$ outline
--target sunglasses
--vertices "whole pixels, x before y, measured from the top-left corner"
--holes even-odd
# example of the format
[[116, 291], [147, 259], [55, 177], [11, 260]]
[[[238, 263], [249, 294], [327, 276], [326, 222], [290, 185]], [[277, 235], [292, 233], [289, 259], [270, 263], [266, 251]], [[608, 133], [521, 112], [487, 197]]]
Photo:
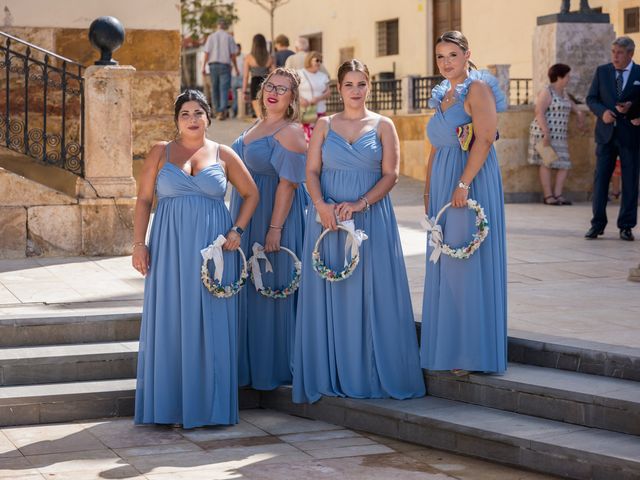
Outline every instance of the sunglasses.
[[264, 91], [270, 93], [274, 91], [276, 92], [276, 94], [280, 96], [283, 95], [290, 90], [290, 88], [283, 86], [275, 85], [270, 82], [268, 82], [264, 84]]

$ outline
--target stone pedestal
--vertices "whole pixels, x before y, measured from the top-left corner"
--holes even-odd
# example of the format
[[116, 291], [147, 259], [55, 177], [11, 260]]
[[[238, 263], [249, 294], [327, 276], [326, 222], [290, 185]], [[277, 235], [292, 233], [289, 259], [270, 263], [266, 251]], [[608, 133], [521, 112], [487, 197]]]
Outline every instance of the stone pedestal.
[[107, 198], [136, 197], [136, 187], [132, 172], [132, 114], [131, 85], [136, 68], [130, 66], [89, 66], [85, 73], [85, 179], [90, 184], [90, 188], [82, 182], [78, 182], [78, 194], [82, 197]]
[[493, 64], [487, 66], [487, 70], [493, 75], [497, 78], [500, 88], [506, 96], [508, 103], [510, 98], [510, 64]]
[[[534, 96], [549, 83], [547, 73], [550, 66], [557, 63], [563, 63], [571, 66], [571, 80], [566, 90], [573, 95], [580, 101], [584, 102], [597, 66], [610, 62], [610, 52], [611, 44], [615, 37], [613, 26], [608, 23], [549, 23], [537, 26], [534, 33], [533, 44], [533, 90]], [[571, 14], [564, 17], [572, 17]]]

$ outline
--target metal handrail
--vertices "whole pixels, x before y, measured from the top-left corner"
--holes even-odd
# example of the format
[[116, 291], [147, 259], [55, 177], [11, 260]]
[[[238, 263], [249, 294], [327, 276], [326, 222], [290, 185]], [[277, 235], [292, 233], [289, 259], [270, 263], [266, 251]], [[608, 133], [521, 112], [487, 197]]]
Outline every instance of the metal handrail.
[[85, 67], [84, 65], [62, 56], [45, 49], [11, 35], [5, 32], [0, 31], [0, 36], [2, 36], [33, 49], [67, 63], [70, 63], [84, 69]]
[[[23, 153], [47, 165], [53, 165], [67, 170], [80, 176], [84, 176], [84, 140], [85, 134], [83, 65], [1, 31], [0, 34], [5, 40], [4, 45], [0, 44], [0, 75], [4, 74], [5, 93], [3, 113], [0, 113], [0, 143], [9, 149]], [[68, 112], [77, 102], [78, 123], [69, 127]], [[12, 48], [12, 43], [26, 47], [24, 54]], [[45, 55], [43, 60], [32, 57], [33, 49]], [[60, 67], [51, 63], [56, 60], [62, 62]], [[57, 95], [62, 100], [56, 103]], [[55, 125], [59, 119], [59, 128]], [[12, 99], [12, 92], [16, 93]]]

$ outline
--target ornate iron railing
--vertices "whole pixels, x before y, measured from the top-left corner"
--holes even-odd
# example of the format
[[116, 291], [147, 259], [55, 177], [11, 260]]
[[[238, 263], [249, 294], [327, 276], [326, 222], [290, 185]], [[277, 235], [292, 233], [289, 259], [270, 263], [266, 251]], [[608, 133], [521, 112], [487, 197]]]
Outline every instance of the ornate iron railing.
[[[397, 79], [390, 79], [388, 80], [379, 80], [371, 82], [371, 89], [367, 105], [368, 108], [373, 111], [393, 111], [394, 114], [401, 109], [402, 95], [401, 80]], [[330, 95], [326, 101], [327, 109], [327, 113], [334, 113], [342, 110], [343, 106], [337, 88], [337, 83], [334, 79], [329, 85], [330, 91]]]
[[413, 86], [412, 88], [413, 92], [413, 103], [412, 108], [415, 110], [425, 109], [429, 108], [428, 101], [431, 97], [431, 90], [442, 81], [444, 77], [438, 76], [427, 76], [425, 77], [414, 77], [411, 79]]
[[511, 78], [509, 87], [510, 93], [509, 105], [525, 105], [533, 103], [532, 94], [532, 79], [526, 78]]
[[84, 92], [83, 65], [0, 31], [0, 81], [6, 91], [0, 97], [0, 145], [29, 156], [45, 164], [60, 167], [80, 176], [84, 175]]

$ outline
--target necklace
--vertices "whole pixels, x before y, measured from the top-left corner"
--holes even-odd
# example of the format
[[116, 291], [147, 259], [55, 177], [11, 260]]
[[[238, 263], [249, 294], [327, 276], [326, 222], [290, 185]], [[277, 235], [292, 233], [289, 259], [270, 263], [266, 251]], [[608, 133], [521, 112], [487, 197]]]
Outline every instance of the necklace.
[[447, 103], [451, 102], [453, 100], [454, 94], [449, 92], [453, 92], [451, 90], [450, 91], [446, 93], [443, 99], [444, 102]]

